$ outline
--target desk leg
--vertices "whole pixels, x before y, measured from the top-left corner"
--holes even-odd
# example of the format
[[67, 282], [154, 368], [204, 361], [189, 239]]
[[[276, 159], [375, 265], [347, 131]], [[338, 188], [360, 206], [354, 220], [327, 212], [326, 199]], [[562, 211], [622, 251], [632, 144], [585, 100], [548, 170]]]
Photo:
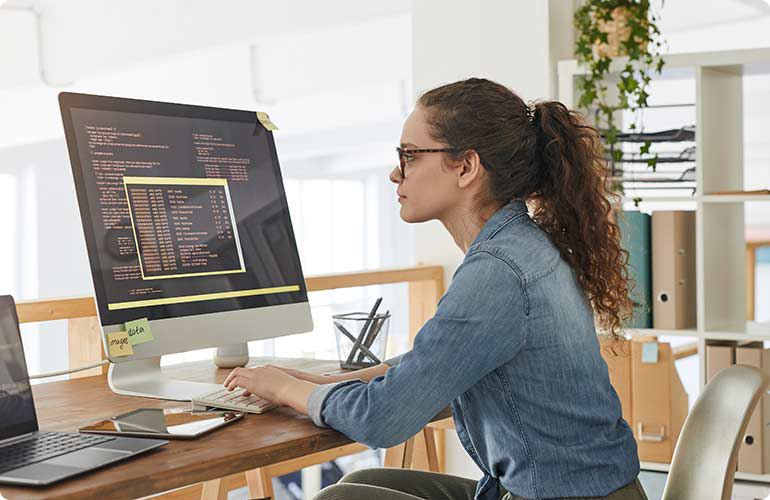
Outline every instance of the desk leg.
[[272, 475], [270, 474], [269, 467], [260, 467], [246, 472], [246, 480], [250, 498], [264, 498], [268, 497], [274, 499], [274, 493], [272, 485]]
[[227, 496], [228, 492], [222, 477], [218, 479], [210, 480], [203, 483], [201, 494], [201, 500], [227, 500]]
[[433, 472], [440, 472], [440, 469], [436, 442], [437, 438], [437, 431], [429, 426], [425, 426], [423, 430], [426, 446], [427, 458], [429, 470]]
[[321, 490], [322, 478], [322, 468], [320, 464], [316, 464], [302, 469], [301, 473], [302, 487], [302, 491], [304, 500], [310, 500]]

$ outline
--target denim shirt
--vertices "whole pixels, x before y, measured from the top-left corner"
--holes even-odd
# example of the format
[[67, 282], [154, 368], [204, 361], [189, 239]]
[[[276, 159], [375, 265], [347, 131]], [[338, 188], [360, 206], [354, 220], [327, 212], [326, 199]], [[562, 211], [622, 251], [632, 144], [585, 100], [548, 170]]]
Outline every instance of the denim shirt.
[[529, 217], [525, 203], [515, 200], [491, 216], [467, 252], [435, 314], [416, 335], [412, 350], [386, 363], [392, 366], [386, 372], [367, 383], [359, 379], [318, 386], [309, 397], [308, 408], [315, 425], [331, 427], [372, 448], [390, 448], [411, 438], [450, 403], [459, 440], [484, 475], [477, 485], [475, 499], [498, 500], [503, 491], [531, 499], [570, 497], [604, 496], [634, 480], [639, 472], [638, 450], [631, 430], [622, 417], [619, 398], [610, 383], [607, 365], [601, 356], [591, 308], [573, 271], [543, 230]]

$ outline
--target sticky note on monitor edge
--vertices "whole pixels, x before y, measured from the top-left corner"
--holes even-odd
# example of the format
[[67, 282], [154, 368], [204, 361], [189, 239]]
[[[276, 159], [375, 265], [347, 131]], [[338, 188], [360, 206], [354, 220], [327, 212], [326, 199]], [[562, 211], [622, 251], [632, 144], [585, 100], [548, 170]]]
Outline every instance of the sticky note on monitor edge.
[[279, 130], [277, 126], [271, 121], [267, 113], [259, 111], [256, 114], [257, 118], [262, 125], [267, 129], [273, 131]]
[[109, 357], [113, 358], [118, 357], [126, 356], [134, 354], [132, 345], [130, 344], [128, 334], [126, 331], [120, 331], [107, 334], [107, 341], [109, 349]]
[[150, 326], [147, 318], [141, 318], [139, 319], [125, 322], [125, 329], [128, 336], [129, 343], [133, 346], [154, 340]]

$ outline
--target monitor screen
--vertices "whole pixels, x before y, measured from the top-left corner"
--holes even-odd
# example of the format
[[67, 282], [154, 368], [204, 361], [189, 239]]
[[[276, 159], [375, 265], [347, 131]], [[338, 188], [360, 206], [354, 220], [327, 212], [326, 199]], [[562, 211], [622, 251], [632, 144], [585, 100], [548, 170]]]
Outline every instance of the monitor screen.
[[60, 99], [66, 136], [102, 325], [114, 325], [144, 316], [151, 320], [306, 302], [307, 296], [272, 133], [260, 124], [255, 112], [242, 111], [78, 94], [62, 93]]
[[0, 440], [38, 430], [34, 404], [23, 350], [14, 301], [10, 296], [0, 296]]

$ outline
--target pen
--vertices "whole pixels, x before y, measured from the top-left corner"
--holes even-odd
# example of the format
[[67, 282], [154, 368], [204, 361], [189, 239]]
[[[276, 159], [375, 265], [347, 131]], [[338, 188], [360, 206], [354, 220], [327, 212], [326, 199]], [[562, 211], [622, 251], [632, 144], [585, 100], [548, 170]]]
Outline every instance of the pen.
[[[356, 339], [344, 326], [339, 323], [335, 322], [335, 326], [346, 336], [355, 343]], [[368, 348], [361, 344], [360, 349], [376, 363], [380, 363], [380, 361]]]
[[375, 301], [374, 306], [371, 311], [351, 350], [346, 361], [346, 364], [351, 364], [356, 351], [361, 345], [364, 336], [372, 323], [373, 319], [376, 315], [376, 312], [379, 306], [382, 301], [382, 296]]
[[[378, 335], [382, 328], [389, 315], [389, 309], [381, 319], [372, 325], [361, 348], [363, 350], [364, 347], [371, 348], [377, 335]], [[363, 354], [360, 352], [357, 361], [359, 363], [363, 361]]]

